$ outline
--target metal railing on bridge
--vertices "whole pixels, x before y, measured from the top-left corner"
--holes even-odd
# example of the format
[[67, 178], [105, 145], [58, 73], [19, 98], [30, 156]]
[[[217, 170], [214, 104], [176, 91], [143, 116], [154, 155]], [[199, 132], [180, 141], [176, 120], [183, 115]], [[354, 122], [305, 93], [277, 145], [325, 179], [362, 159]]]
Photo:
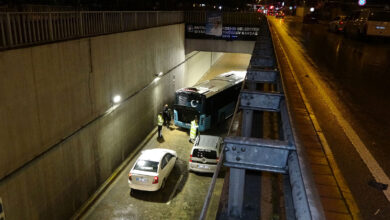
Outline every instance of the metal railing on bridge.
[[[252, 55], [245, 80], [240, 94], [228, 137], [224, 138], [224, 149], [215, 173], [199, 219], [206, 219], [208, 207], [213, 194], [215, 182], [222, 164], [230, 168], [228, 186], [228, 195], [227, 210], [223, 211], [219, 210], [219, 215], [216, 219], [241, 219], [244, 215], [244, 191], [246, 179], [246, 171], [253, 170], [285, 174], [283, 184], [287, 219], [325, 219], [324, 212], [312, 179], [299, 145], [295, 143], [291, 122], [290, 113], [287, 104], [287, 98], [284, 93], [284, 89], [275, 54], [271, 34], [267, 23], [264, 18]], [[263, 126], [262, 117], [265, 112], [276, 114], [279, 121], [278, 139], [270, 139], [254, 137], [254, 130], [258, 130], [259, 125]], [[231, 134], [230, 132], [236, 117], [241, 119], [238, 134]], [[264, 90], [266, 84], [268, 91]], [[241, 113], [241, 117], [236, 116]], [[255, 121], [255, 112], [257, 116]]]
[[101, 11], [97, 12], [89, 11], [80, 11], [76, 12], [0, 12], [0, 50], [33, 45], [64, 40], [121, 32], [172, 24], [184, 23], [184, 12], [180, 11], [155, 11], [151, 12], [145, 11]]

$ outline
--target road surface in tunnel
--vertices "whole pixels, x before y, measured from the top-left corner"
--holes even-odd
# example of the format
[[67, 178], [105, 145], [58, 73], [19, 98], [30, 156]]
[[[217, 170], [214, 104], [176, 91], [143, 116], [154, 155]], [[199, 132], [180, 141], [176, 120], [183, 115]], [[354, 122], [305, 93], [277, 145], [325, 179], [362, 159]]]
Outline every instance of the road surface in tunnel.
[[[166, 148], [176, 150], [179, 159], [168, 178], [165, 189], [155, 192], [134, 191], [131, 196], [128, 184], [128, 173], [137, 158], [139, 154], [135, 155], [122, 171], [117, 176], [107, 188], [92, 204], [80, 219], [198, 219], [200, 213], [212, 178], [212, 174], [199, 174], [188, 171], [188, 163], [190, 152], [192, 145], [188, 140], [188, 130], [183, 130], [171, 125], [171, 129], [163, 128], [164, 141], [158, 141], [156, 133], [148, 140], [142, 150], [154, 148]], [[224, 54], [210, 70], [205, 75], [201, 80], [205, 80], [222, 73], [232, 71], [246, 71], [251, 55], [249, 54]], [[230, 123], [230, 119], [216, 129], [206, 132], [210, 134], [223, 136], [227, 133]], [[214, 194], [221, 194], [225, 171], [223, 169], [217, 181]], [[212, 199], [208, 216], [215, 216], [218, 209], [219, 199]]]
[[382, 191], [373, 180], [379, 181], [388, 184], [388, 176], [390, 176], [390, 124], [390, 93], [389, 89], [390, 81], [390, 45], [388, 40], [378, 39], [371, 39], [367, 41], [347, 38], [341, 34], [329, 33], [325, 24], [304, 24], [292, 16], [285, 19], [270, 19], [272, 25], [278, 34], [295, 71], [297, 79], [306, 95], [321, 128], [318, 132], [323, 133], [344, 178], [354, 197], [361, 215], [365, 219], [390, 219], [389, 189]]

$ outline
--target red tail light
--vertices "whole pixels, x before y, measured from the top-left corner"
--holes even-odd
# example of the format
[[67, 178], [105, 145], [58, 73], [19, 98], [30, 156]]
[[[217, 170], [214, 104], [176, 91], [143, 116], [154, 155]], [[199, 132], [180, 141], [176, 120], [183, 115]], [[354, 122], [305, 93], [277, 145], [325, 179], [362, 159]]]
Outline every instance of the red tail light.
[[192, 153], [190, 156], [189, 162], [192, 162]]
[[152, 184], [157, 184], [158, 182], [158, 176], [155, 176], [153, 180]]
[[345, 22], [342, 21], [340, 21], [339, 24], [341, 25]]
[[129, 180], [132, 181], [132, 174], [130, 172], [128, 175]]

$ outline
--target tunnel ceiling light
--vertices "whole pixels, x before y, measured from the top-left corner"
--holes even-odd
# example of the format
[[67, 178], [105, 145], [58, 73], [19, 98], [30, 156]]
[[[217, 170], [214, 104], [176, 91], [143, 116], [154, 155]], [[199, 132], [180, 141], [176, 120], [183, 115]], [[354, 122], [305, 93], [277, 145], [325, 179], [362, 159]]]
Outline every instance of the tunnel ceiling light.
[[115, 103], [119, 103], [121, 100], [121, 96], [119, 95], [115, 95], [113, 98], [113, 102]]

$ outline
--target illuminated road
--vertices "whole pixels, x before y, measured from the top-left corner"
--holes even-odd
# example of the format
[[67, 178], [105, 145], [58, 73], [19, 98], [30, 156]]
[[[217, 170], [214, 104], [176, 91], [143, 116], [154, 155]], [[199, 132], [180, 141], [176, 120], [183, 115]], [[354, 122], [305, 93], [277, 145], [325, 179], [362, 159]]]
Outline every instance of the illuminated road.
[[[340, 171], [353, 195], [361, 215], [365, 219], [390, 219], [390, 189], [384, 190], [378, 189], [377, 184], [368, 184], [374, 180], [382, 183], [389, 184], [390, 168], [390, 122], [390, 89], [390, 44], [383, 40], [373, 40], [366, 42], [349, 39], [337, 34], [326, 32], [326, 25], [316, 24], [303, 24], [295, 19], [289, 17], [284, 20], [270, 18], [271, 22], [279, 37], [296, 75], [296, 79], [299, 83], [307, 99], [310, 110], [319, 125], [318, 135], [324, 137], [323, 145], [329, 145], [339, 168], [335, 172]], [[354, 209], [352, 204], [349, 208]]]
[[[152, 192], [135, 191], [131, 196], [127, 180], [129, 171], [138, 156], [130, 156], [130, 164], [126, 164], [124, 169], [117, 174], [113, 174], [112, 182], [95, 200], [91, 201], [91, 206], [85, 210], [85, 212], [81, 219], [198, 219], [210, 183], [213, 175], [190, 173], [188, 171], [188, 161], [192, 144], [188, 142], [188, 131], [175, 128], [169, 129], [163, 128], [164, 141], [157, 141], [155, 133], [146, 143], [141, 149], [160, 148], [166, 148], [176, 150], [179, 159], [176, 164], [167, 180], [166, 186], [162, 191]], [[246, 71], [251, 56], [247, 54], [225, 54], [206, 75], [205, 78], [215, 75], [234, 70], [239, 71]], [[230, 119], [218, 128], [208, 133], [222, 136], [226, 135]], [[219, 199], [212, 199], [208, 216], [215, 216], [218, 209]], [[223, 170], [218, 179], [214, 193], [216, 195], [221, 193], [225, 171]]]

